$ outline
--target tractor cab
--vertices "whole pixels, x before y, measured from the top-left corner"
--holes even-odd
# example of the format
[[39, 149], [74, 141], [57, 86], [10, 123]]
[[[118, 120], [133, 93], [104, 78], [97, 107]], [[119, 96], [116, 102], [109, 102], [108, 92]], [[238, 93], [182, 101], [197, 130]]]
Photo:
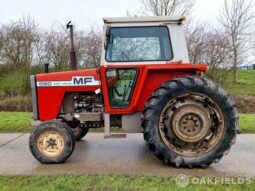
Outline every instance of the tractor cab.
[[166, 64], [166, 62], [178, 62], [189, 63], [189, 59], [182, 22], [186, 19], [183, 17], [166, 16], [168, 17], [134, 17], [112, 18], [104, 18], [104, 39], [101, 62], [102, 65], [115, 65], [122, 64], [120, 65], [145, 64]]
[[183, 28], [182, 25], [182, 21], [186, 18], [182, 17], [176, 17], [171, 16], [167, 17], [136, 17], [114, 18], [104, 18], [104, 40], [101, 61], [101, 66], [110, 68], [105, 73], [107, 81], [107, 88], [109, 99], [109, 105], [113, 108], [128, 108], [131, 100], [134, 89], [139, 73], [139, 67], [136, 65], [161, 64], [166, 64], [170, 62], [183, 62], [188, 63], [189, 61]]

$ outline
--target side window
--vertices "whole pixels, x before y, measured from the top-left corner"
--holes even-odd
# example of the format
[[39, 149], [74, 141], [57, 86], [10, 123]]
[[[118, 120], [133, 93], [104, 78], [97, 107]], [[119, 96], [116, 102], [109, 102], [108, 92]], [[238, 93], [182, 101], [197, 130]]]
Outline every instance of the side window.
[[106, 72], [107, 84], [108, 90], [109, 100], [111, 107], [116, 108], [126, 108], [129, 106], [133, 93], [133, 92], [137, 78], [138, 73], [138, 69], [108, 69]]
[[145, 27], [112, 27], [110, 30], [109, 38], [107, 46], [106, 55], [106, 60], [110, 62], [129, 62], [152, 61], [161, 61], [172, 60], [173, 58], [172, 49], [167, 26], [147, 26]]
[[161, 59], [160, 48], [160, 42], [158, 37], [140, 37], [138, 38], [115, 38], [113, 42], [112, 56], [111, 60], [114, 61], [128, 61], [130, 60], [134, 61], [153, 60], [159, 60]]

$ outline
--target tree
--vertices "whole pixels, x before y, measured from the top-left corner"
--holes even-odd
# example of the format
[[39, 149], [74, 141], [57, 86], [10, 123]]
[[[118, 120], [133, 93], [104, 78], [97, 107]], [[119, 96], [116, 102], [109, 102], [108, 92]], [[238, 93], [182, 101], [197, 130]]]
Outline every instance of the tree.
[[204, 52], [207, 45], [206, 42], [207, 34], [206, 36], [207, 30], [206, 32], [207, 26], [208, 25], [201, 23], [196, 23], [192, 25], [190, 22], [189, 25], [186, 26], [186, 32], [187, 30], [186, 37], [187, 45], [189, 54], [190, 62], [193, 63], [204, 63]]
[[40, 40], [38, 31], [38, 27], [34, 20], [30, 17], [25, 17], [15, 22], [11, 22], [2, 26], [1, 29], [1, 57], [3, 61], [4, 62], [12, 65], [15, 71], [19, 69], [20, 67], [24, 67], [29, 68], [32, 62], [35, 50], [34, 48], [35, 46], [39, 41]]
[[148, 16], [152, 15], [157, 16], [178, 15], [189, 15], [191, 12], [195, 2], [195, 0], [141, 0], [142, 7], [141, 8], [141, 14], [144, 15]]
[[85, 33], [81, 31], [78, 34], [77, 40], [76, 41], [77, 53], [77, 57], [79, 61], [81, 67], [90, 68], [98, 67], [100, 63], [101, 58], [102, 38], [102, 32], [99, 30], [95, 28], [92, 27]]
[[207, 71], [217, 82], [224, 83], [226, 77], [230, 74], [228, 69], [229, 67], [229, 56], [230, 58], [229, 52], [231, 47], [229, 41], [228, 35], [223, 31], [218, 29], [214, 29], [207, 24], [201, 23], [194, 23], [187, 26], [187, 31], [190, 31], [186, 35], [187, 42], [189, 53], [191, 63], [204, 63], [208, 64], [209, 70]]
[[233, 73], [233, 77], [232, 82], [236, 84], [237, 76], [237, 66], [242, 63], [244, 63], [247, 57], [246, 53], [248, 49], [247, 45], [248, 37], [251, 33], [254, 27], [254, 23], [255, 13], [253, 9], [254, 5], [252, 0], [224, 0], [224, 6], [220, 14], [219, 21], [225, 30], [226, 34], [229, 36], [229, 40], [231, 43], [231, 47], [230, 51], [231, 57], [231, 62]]
[[43, 41], [44, 41], [43, 45], [44, 58], [44, 62], [51, 63], [49, 64], [53, 65], [55, 70], [58, 71], [68, 70], [68, 65], [69, 39], [68, 32], [64, 26], [60, 25], [61, 26], [52, 27], [51, 31], [47, 32], [44, 33]]
[[[86, 68], [90, 68], [99, 66], [101, 57], [102, 33], [102, 32], [92, 27], [86, 32], [79, 30], [74, 30], [74, 44], [76, 52], [77, 57], [77, 61], [78, 67]], [[45, 54], [44, 58], [45, 62], [52, 63], [57, 71], [64, 70], [68, 70], [69, 66], [69, 58], [70, 40], [69, 33], [64, 26], [61, 25], [60, 27], [53, 29], [49, 32], [44, 35], [45, 40], [44, 49]]]
[[8, 71], [12, 73], [17, 73], [15, 74], [21, 73], [20, 78], [23, 82], [23, 93], [29, 92], [30, 88], [29, 76], [30, 74], [30, 67], [33, 62], [35, 52], [35, 48], [36, 44], [40, 41], [39, 31], [38, 30], [38, 26], [32, 18], [28, 16], [21, 19], [17, 21], [13, 21], [4, 25], [2, 25], [1, 30], [1, 38], [0, 59], [1, 63], [8, 65], [9, 69]]
[[253, 58], [254, 62], [252, 63], [255, 64], [255, 33], [251, 35], [250, 43], [251, 45]]

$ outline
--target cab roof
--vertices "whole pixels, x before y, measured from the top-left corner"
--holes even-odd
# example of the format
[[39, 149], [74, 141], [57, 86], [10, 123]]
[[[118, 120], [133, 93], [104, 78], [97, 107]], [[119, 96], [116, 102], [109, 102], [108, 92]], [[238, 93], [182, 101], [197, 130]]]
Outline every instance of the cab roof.
[[103, 20], [105, 24], [109, 24], [113, 23], [115, 24], [128, 23], [175, 23], [180, 24], [186, 19], [185, 16], [150, 16], [146, 17], [104, 17]]

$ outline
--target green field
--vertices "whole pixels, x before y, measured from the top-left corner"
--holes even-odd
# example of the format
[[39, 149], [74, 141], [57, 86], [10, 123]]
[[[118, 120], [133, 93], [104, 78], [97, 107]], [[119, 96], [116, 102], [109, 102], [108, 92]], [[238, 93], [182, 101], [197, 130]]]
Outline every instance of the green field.
[[[0, 176], [0, 185], [1, 191], [44, 191], [44, 190], [51, 191], [80, 191], [84, 190], [93, 191], [170, 191], [181, 191], [185, 190], [189, 191], [193, 191], [197, 190], [202, 191], [208, 191], [219, 190], [224, 191], [255, 190], [255, 180], [250, 180], [243, 184], [231, 184], [227, 183], [223, 184], [218, 183], [214, 184], [206, 184], [201, 181], [197, 184], [190, 183], [184, 188], [178, 187], [175, 181], [175, 178], [161, 177], [135, 176]], [[233, 178], [233, 182], [237, 182], [237, 180]], [[191, 177], [188, 181], [192, 182]]]
[[[32, 113], [22, 112], [0, 112], [0, 131], [1, 133], [8, 132], [29, 132], [33, 129], [32, 128], [29, 123], [29, 119], [32, 117]], [[243, 133], [255, 133], [255, 114], [240, 114], [240, 127]], [[94, 132], [103, 132], [103, 128], [99, 128], [101, 129], [92, 129], [89, 131]], [[116, 130], [117, 129], [113, 130], [116, 131]]]
[[237, 75], [237, 83], [233, 84], [232, 83], [228, 83], [227, 82], [226, 87], [231, 93], [239, 95], [251, 95], [255, 96], [255, 70], [238, 70]]
[[32, 113], [26, 112], [0, 112], [0, 132], [29, 132], [33, 129], [32, 128], [29, 123], [29, 119], [32, 117]]

